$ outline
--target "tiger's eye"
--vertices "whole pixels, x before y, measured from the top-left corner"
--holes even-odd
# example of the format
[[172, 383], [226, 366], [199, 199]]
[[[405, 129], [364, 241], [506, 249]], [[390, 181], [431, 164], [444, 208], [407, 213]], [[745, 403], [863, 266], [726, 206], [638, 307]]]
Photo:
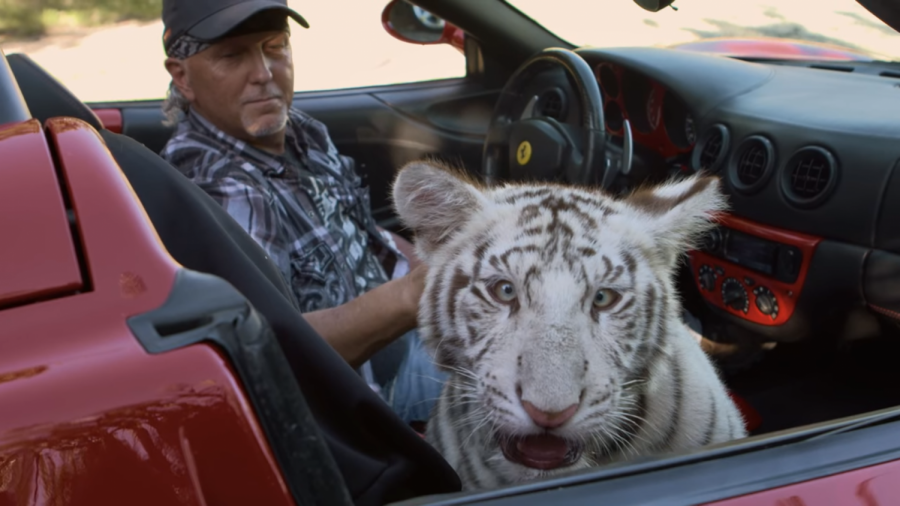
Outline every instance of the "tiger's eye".
[[600, 289], [595, 295], [593, 303], [594, 307], [598, 309], [605, 309], [610, 307], [617, 302], [619, 298], [619, 294], [613, 290], [609, 289]]
[[512, 283], [506, 280], [502, 280], [492, 284], [491, 291], [492, 295], [499, 301], [505, 303], [513, 301], [517, 295], [515, 287]]

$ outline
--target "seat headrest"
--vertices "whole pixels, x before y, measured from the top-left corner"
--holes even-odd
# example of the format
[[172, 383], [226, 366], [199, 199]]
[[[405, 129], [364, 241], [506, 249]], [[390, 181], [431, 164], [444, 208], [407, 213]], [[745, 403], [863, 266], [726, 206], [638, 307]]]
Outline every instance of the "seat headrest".
[[24, 54], [18, 53], [7, 55], [7, 61], [17, 81], [27, 105], [33, 117], [43, 123], [49, 118], [62, 116], [71, 117], [83, 120], [99, 131], [103, 128], [102, 123], [95, 113], [50, 74], [34, 62], [31, 58]]

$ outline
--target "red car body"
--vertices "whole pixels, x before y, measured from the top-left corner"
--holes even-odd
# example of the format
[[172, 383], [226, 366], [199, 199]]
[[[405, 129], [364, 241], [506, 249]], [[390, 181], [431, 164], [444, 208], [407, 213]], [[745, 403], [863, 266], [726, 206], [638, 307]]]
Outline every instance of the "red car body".
[[[85, 505], [116, 504], [150, 505], [259, 504], [286, 505], [294, 504], [253, 410], [228, 361], [211, 345], [198, 344], [161, 354], [150, 354], [142, 346], [125, 320], [161, 306], [168, 297], [180, 266], [167, 254], [133, 192], [97, 132], [83, 121], [59, 117], [42, 126], [37, 120], [0, 126], [0, 230], [4, 230], [4, 245], [0, 250], [0, 455], [0, 503], [27, 506], [49, 504]], [[77, 215], [78, 228], [70, 227], [69, 212]]]
[[882, 506], [895, 504], [900, 495], [900, 460], [888, 463], [854, 470], [828, 477], [804, 482], [706, 504], [708, 506], [811, 506], [818, 505], [863, 506]]
[[871, 56], [845, 48], [829, 45], [798, 40], [763, 38], [711, 38], [670, 46], [671, 48], [741, 58], [781, 60], [838, 61], [872, 61]]

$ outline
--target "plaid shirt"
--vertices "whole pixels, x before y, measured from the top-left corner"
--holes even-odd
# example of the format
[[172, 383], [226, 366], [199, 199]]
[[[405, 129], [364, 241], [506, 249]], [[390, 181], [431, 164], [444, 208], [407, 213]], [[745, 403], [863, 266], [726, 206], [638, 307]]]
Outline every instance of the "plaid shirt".
[[161, 155], [213, 198], [263, 247], [287, 280], [302, 313], [339, 306], [387, 281], [402, 274], [408, 264], [388, 233], [378, 229], [371, 213], [368, 190], [362, 186], [351, 158], [339, 154], [330, 139], [325, 125], [302, 112], [292, 109], [289, 115], [284, 156], [276, 156], [255, 148], [223, 132], [194, 111], [188, 112], [163, 150]]

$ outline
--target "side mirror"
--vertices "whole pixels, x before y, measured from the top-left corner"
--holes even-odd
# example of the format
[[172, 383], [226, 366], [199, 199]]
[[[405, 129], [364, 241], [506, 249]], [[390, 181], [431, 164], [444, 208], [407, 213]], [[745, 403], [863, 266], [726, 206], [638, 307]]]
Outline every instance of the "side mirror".
[[661, 10], [671, 5], [675, 0], [634, 0], [640, 7], [648, 11], [652, 12], [656, 12]]
[[386, 31], [395, 38], [405, 42], [424, 45], [443, 44], [449, 44], [464, 52], [464, 32], [460, 29], [427, 11], [404, 0], [391, 0], [384, 9], [382, 13], [382, 24]]

